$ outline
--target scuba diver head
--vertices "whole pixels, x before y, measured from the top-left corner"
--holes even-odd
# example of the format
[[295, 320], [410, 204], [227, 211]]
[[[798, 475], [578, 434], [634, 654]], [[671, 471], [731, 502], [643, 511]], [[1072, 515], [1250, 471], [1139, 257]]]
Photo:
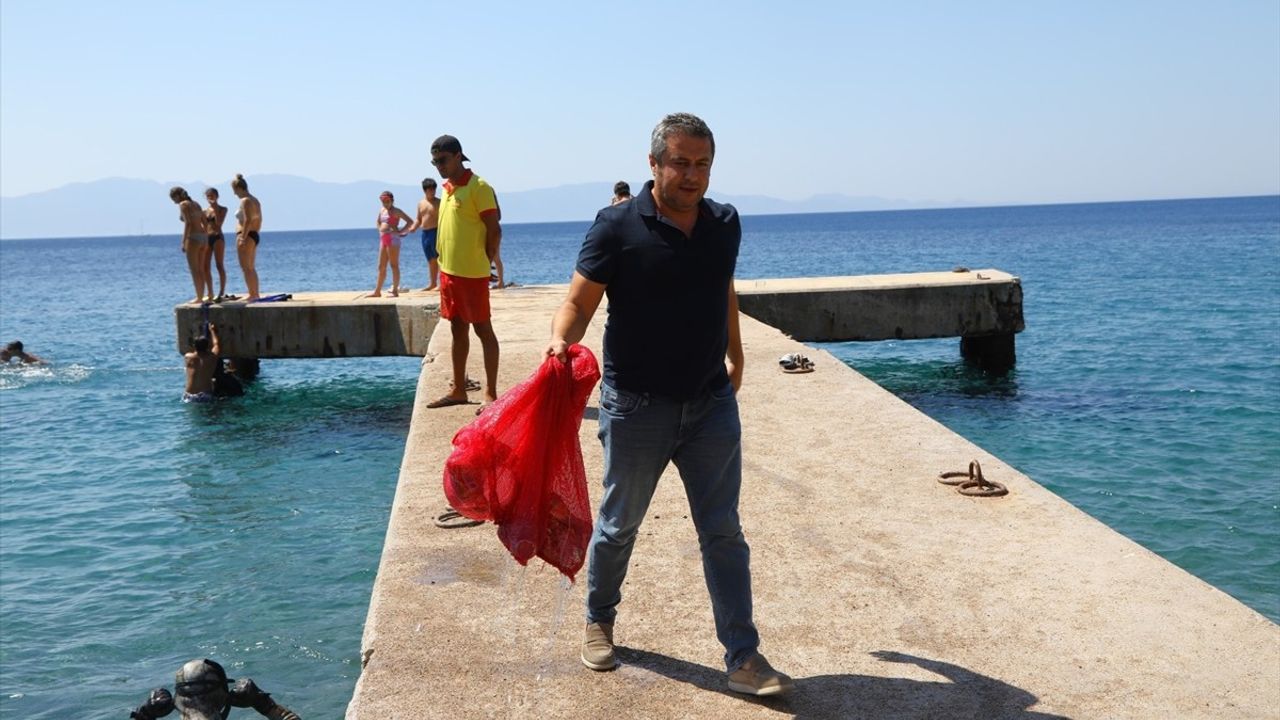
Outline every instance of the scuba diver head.
[[176, 673], [175, 682], [174, 705], [183, 720], [223, 720], [228, 716], [231, 706], [229, 702], [228, 681], [224, 668], [216, 662], [209, 659], [190, 660]]
[[157, 720], [165, 717], [177, 709], [182, 720], [226, 720], [233, 707], [251, 708], [270, 720], [302, 720], [299, 716], [288, 708], [277, 703], [250, 678], [242, 678], [229, 688], [231, 683], [221, 665], [209, 659], [198, 659], [187, 662], [176, 674], [173, 696], [164, 688], [154, 689], [144, 704], [134, 709], [129, 718], [135, 720]]

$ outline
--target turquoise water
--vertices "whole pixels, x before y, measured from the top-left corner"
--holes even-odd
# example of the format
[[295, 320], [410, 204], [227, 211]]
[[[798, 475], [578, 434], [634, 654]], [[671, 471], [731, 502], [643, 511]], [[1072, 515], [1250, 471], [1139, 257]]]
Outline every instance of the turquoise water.
[[[176, 236], [3, 242], [0, 246], [0, 340], [19, 338], [54, 365], [0, 370], [0, 718], [121, 718], [189, 658], [211, 655], [237, 676], [250, 676], [305, 717], [340, 717], [358, 674], [359, 640], [403, 450], [418, 369], [416, 358], [269, 361], [245, 398], [209, 406], [181, 405], [182, 369], [174, 343], [173, 305], [191, 292]], [[826, 345], [832, 352], [927, 413], [1004, 459], [1094, 516], [1277, 621], [1280, 616], [1280, 197], [746, 218], [740, 277], [807, 276], [997, 267], [1023, 278], [1027, 330], [1018, 336], [1018, 367], [1006, 379], [988, 379], [959, 362], [957, 340]], [[355, 231], [265, 233], [259, 263], [265, 292], [371, 287], [377, 239]], [[525, 284], [567, 281], [586, 222], [507, 226], [503, 253], [510, 277]], [[416, 246], [406, 243], [403, 267], [416, 286], [426, 281]], [[230, 257], [232, 291], [244, 289]]]

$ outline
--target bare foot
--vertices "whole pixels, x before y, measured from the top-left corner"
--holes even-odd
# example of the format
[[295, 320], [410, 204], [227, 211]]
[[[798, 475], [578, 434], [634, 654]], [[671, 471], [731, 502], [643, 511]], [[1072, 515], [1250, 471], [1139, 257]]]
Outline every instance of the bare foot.
[[426, 292], [432, 291], [436, 290], [438, 286], [433, 284], [424, 288], [423, 291]]
[[246, 298], [246, 302], [249, 303], [255, 302], [259, 300], [261, 296], [255, 295], [250, 295]]
[[376, 291], [372, 292], [374, 293], [370, 293], [367, 297], [381, 297], [382, 295], [380, 290]]

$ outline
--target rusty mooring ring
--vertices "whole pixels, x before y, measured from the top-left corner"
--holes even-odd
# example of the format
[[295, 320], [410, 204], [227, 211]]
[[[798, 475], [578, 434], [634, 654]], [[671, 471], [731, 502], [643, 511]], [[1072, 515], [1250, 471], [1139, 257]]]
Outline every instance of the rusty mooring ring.
[[957, 486], [957, 492], [963, 495], [981, 497], [993, 497], [1006, 495], [1008, 491], [1007, 487], [1002, 484], [986, 480], [983, 476], [980, 464], [975, 459], [969, 463], [968, 471], [957, 471], [940, 473], [937, 480], [943, 484]]
[[955, 486], [972, 479], [972, 473], [968, 471], [951, 471], [938, 474], [938, 482], [945, 485]]

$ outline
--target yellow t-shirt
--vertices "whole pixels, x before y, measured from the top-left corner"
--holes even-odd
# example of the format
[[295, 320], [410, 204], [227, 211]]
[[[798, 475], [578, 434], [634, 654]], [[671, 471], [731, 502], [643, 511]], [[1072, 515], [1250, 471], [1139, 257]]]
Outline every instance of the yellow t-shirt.
[[444, 184], [445, 193], [440, 205], [438, 223], [437, 247], [440, 269], [444, 272], [456, 277], [475, 278], [488, 278], [490, 274], [490, 260], [485, 252], [486, 226], [482, 217], [490, 213], [496, 213], [498, 208], [495, 193], [488, 183], [468, 169], [467, 176], [461, 184], [455, 186], [450, 181]]

